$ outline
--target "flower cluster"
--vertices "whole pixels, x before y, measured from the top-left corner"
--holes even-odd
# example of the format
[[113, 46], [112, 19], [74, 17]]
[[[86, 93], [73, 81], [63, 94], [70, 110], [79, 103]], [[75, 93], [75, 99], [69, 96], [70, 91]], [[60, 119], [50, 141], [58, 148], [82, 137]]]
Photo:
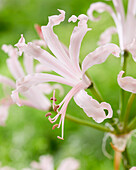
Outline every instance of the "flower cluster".
[[[10, 45], [3, 45], [2, 48], [10, 57], [7, 61], [8, 67], [15, 81], [0, 74], [0, 82], [5, 86], [12, 88], [12, 94], [7, 96], [0, 101], [0, 125], [4, 125], [8, 115], [8, 110], [9, 106], [16, 103], [19, 106], [25, 105], [49, 112], [45, 115], [53, 125], [52, 129], [58, 128], [62, 128], [61, 136], [57, 136], [59, 139], [64, 140], [64, 123], [68, 105], [73, 97], [75, 102], [84, 111], [87, 116], [93, 119], [96, 123], [90, 126], [109, 132], [106, 137], [110, 136], [112, 140], [111, 146], [115, 152], [115, 169], [118, 170], [120, 164], [121, 154], [125, 151], [128, 140], [131, 136], [135, 128], [136, 118], [128, 125], [128, 121], [130, 110], [136, 94], [136, 79], [125, 75], [126, 73], [126, 58], [131, 54], [135, 63], [136, 61], [136, 0], [129, 0], [128, 3], [127, 16], [125, 13], [122, 0], [112, 0], [115, 10], [110, 6], [102, 2], [92, 3], [87, 13], [89, 16], [82, 14], [78, 16], [72, 15], [68, 20], [69, 24], [71, 22], [78, 23], [73, 30], [70, 39], [70, 43], [68, 48], [61, 42], [54, 31], [54, 27], [58, 25], [65, 20], [65, 10], [58, 10], [60, 14], [51, 16], [49, 18], [48, 25], [40, 27], [39, 24], [35, 26], [41, 40], [34, 40], [36, 41], [26, 43], [23, 34], [16, 45], [17, 49]], [[98, 100], [96, 91], [91, 96], [87, 93], [87, 89], [94, 90], [94, 82], [87, 73], [88, 69], [94, 66], [105, 62], [111, 53], [113, 55], [119, 59], [121, 53], [122, 61], [122, 67], [117, 77], [117, 82], [121, 89], [120, 92], [120, 114], [116, 118], [116, 122], [113, 118], [113, 110], [110, 104], [102, 100]], [[99, 47], [85, 56], [82, 62], [79, 60], [81, 44], [88, 31], [91, 31], [87, 24], [88, 20], [96, 21], [100, 20], [100, 17], [97, 18], [92, 15], [94, 11], [101, 13], [105, 11], [110, 13], [115, 23], [116, 27], [110, 27], [100, 36]], [[31, 166], [35, 169], [46, 170], [54, 170], [53, 159], [51, 156], [40, 156], [40, 162], [32, 162]], [[79, 162], [72, 158], [68, 158], [62, 162], [58, 168], [58, 170], [77, 170], [79, 166]], [[55, 95], [55, 90], [59, 89], [61, 95], [63, 95], [63, 89], [60, 84], [70, 85], [71, 89], [60, 103], [57, 103], [57, 99]], [[115, 43], [110, 43], [112, 34], [117, 33], [119, 38], [119, 48]], [[124, 91], [132, 92], [126, 107], [124, 103]], [[52, 93], [53, 91], [53, 95], [51, 98], [53, 105], [53, 111], [56, 114], [53, 118], [51, 111], [51, 101], [44, 95]], [[100, 123], [106, 119], [110, 119], [108, 129], [105, 125], [104, 127], [95, 124]], [[23, 67], [18, 58], [23, 55]], [[50, 82], [59, 83], [59, 84], [50, 85]], [[33, 64], [35, 59], [38, 63], [37, 65]], [[50, 52], [45, 48], [49, 48]], [[131, 170], [135, 170], [134, 166]], [[122, 119], [122, 112], [124, 117]]]
[[[88, 88], [92, 85], [91, 81], [85, 73], [89, 68], [97, 64], [103, 63], [111, 53], [117, 57], [119, 57], [120, 50], [118, 46], [114, 44], [107, 44], [103, 46], [99, 47], [94, 51], [88, 54], [84, 59], [82, 63], [80, 69], [79, 56], [80, 48], [82, 40], [86, 33], [90, 30], [87, 25], [88, 16], [82, 14], [78, 17], [74, 16], [70, 17], [68, 21], [71, 22], [75, 22], [79, 19], [78, 25], [74, 29], [71, 36], [70, 41], [69, 49], [65, 48], [59, 40], [57, 36], [53, 31], [53, 27], [61, 23], [65, 18], [65, 11], [59, 9], [60, 15], [57, 15], [49, 17], [49, 23], [45, 26], [41, 27], [43, 37], [47, 45], [56, 57], [52, 55], [38, 46], [31, 42], [25, 45], [25, 40], [23, 35], [16, 45], [21, 53], [23, 52], [28, 56], [33, 57], [46, 67], [50, 67], [53, 71], [60, 75], [56, 75], [44, 73], [36, 73], [19, 79], [16, 84], [16, 90], [12, 92], [12, 97], [18, 105], [19, 101], [18, 92], [24, 93], [28, 91], [28, 89], [38, 85], [45, 82], [56, 82], [68, 85], [72, 87], [72, 88], [60, 104], [56, 104], [55, 91], [53, 93], [53, 97], [50, 99], [53, 100], [53, 110], [58, 113], [55, 117], [51, 118], [51, 113], [49, 113], [45, 116], [49, 116], [49, 121], [52, 123], [56, 122], [60, 115], [59, 124], [55, 124], [52, 128], [58, 127], [59, 128], [62, 124], [62, 137], [58, 136], [59, 139], [64, 139], [64, 121], [67, 107], [69, 102], [73, 96], [75, 101], [77, 105], [81, 107], [87, 115], [88, 117], [92, 117], [95, 121], [99, 123], [103, 121], [107, 118], [111, 118], [113, 113], [111, 106], [105, 102], [100, 103], [87, 94], [88, 93], [84, 90]], [[109, 113], [106, 116], [105, 110]]]

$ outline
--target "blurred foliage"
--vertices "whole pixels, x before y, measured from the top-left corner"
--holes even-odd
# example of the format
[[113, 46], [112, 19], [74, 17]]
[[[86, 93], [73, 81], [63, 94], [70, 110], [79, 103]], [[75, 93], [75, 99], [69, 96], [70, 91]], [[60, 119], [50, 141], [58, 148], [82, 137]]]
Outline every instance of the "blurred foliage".
[[[14, 105], [10, 108], [10, 112], [6, 127], [0, 127], [0, 160], [4, 165], [8, 165], [16, 168], [19, 170], [24, 167], [28, 167], [32, 160], [38, 160], [40, 155], [49, 154], [53, 155], [55, 160], [55, 166], [57, 166], [63, 158], [71, 156], [77, 158], [81, 164], [81, 170], [109, 170], [113, 169], [113, 160], [110, 160], [103, 155], [101, 147], [104, 134], [103, 133], [88, 127], [84, 127], [69, 121], [65, 119], [65, 141], [57, 140], [56, 136], [60, 133], [60, 129], [53, 131], [50, 123], [45, 117], [45, 113], [34, 109], [30, 108], [24, 106], [20, 108]], [[74, 14], [78, 15], [82, 13], [86, 14], [86, 12], [90, 5], [90, 0], [84, 1], [80, 0], [25, 0], [21, 1], [17, 0], [0, 0], [0, 46], [3, 44], [10, 44], [14, 45], [20, 37], [20, 34], [24, 34], [26, 41], [30, 41], [39, 38], [34, 29], [34, 24], [37, 23], [41, 25], [46, 25], [48, 21], [48, 16], [58, 14], [57, 9], [64, 9], [66, 12], [66, 21], [55, 28], [55, 31], [62, 42], [68, 46], [69, 44], [71, 34], [75, 24], [71, 23], [67, 24], [67, 18]], [[106, 102], [111, 104], [114, 111], [114, 115], [117, 115], [119, 96], [119, 87], [116, 79], [120, 69], [120, 59], [110, 56], [105, 63], [93, 67], [89, 69], [89, 73], [96, 84]], [[101, 33], [108, 27], [115, 24], [108, 13], [104, 13], [101, 20], [96, 23], [89, 21], [88, 23], [92, 30], [87, 33], [83, 41], [81, 49], [80, 57], [81, 61], [86, 55], [97, 47], [97, 42]], [[83, 119], [87, 119], [92, 122], [92, 119], [88, 118], [82, 110], [71, 100], [66, 113], [77, 116]], [[11, 77], [6, 65], [6, 60], [8, 56], [0, 49], [0, 73]], [[131, 161], [134, 165], [136, 159], [135, 155], [136, 139], [132, 137], [132, 143], [129, 148], [129, 150], [131, 157]], [[136, 77], [136, 66], [133, 62], [130, 55], [127, 75], [128, 74]], [[110, 139], [107, 143], [107, 151], [113, 155], [113, 152], [109, 144]], [[112, 41], [118, 44], [118, 39], [117, 35], [114, 35]], [[64, 86], [66, 95], [70, 87]], [[132, 111], [132, 118], [135, 113], [134, 108]], [[128, 1], [124, 0], [125, 10], [127, 2]], [[3, 94], [2, 87], [0, 97], [2, 98]], [[106, 3], [112, 5], [112, 3], [107, 1]], [[91, 3], [96, 2], [95, 0], [92, 0]], [[59, 101], [63, 100], [59, 97]]]

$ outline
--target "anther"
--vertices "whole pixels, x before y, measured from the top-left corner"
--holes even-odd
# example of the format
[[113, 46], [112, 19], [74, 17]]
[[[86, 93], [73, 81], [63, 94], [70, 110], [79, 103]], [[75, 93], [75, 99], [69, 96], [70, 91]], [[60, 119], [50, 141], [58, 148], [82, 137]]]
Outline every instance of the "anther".
[[53, 131], [57, 126], [58, 128], [58, 124], [55, 124], [52, 128]]
[[57, 99], [53, 97], [51, 97], [50, 100], [57, 101]]
[[45, 117], [51, 116], [52, 115], [50, 111], [49, 113], [46, 114]]
[[57, 106], [54, 106], [54, 111], [56, 112], [59, 107], [59, 105], [55, 105]]

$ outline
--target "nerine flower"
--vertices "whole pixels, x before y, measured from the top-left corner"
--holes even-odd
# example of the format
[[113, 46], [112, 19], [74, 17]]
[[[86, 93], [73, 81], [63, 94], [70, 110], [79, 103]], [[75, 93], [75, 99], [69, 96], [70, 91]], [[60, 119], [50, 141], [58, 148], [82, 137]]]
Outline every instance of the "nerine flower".
[[136, 170], [136, 167], [132, 167], [132, 168], [129, 169], [131, 170]]
[[[23, 61], [26, 73], [24, 71], [18, 59], [19, 55], [20, 55], [18, 50], [12, 46], [10, 45], [3, 45], [2, 48], [9, 56], [10, 58], [7, 59], [7, 66], [15, 80], [15, 81], [13, 80], [9, 78], [2, 75], [0, 75], [0, 83], [6, 88], [5, 86], [7, 86], [12, 89], [12, 90], [16, 88], [16, 83], [14, 82], [17, 80], [25, 76], [25, 75], [34, 73], [34, 71], [33, 58], [26, 55], [24, 55], [24, 61]], [[36, 108], [40, 110], [45, 110], [43, 111], [49, 110], [49, 109], [51, 106], [50, 100], [45, 96], [45, 94], [49, 94], [53, 91], [52, 90], [57, 88], [63, 92], [63, 90], [61, 86], [57, 84], [56, 84], [52, 86], [50, 84], [46, 83], [47, 84], [40, 84], [34, 87], [31, 88], [26, 92], [20, 94], [26, 98], [27, 99], [20, 99], [20, 105], [25, 105]], [[8, 110], [11, 105], [15, 103], [14, 102], [10, 96], [12, 94], [9, 92], [4, 98], [0, 100], [0, 125], [3, 126], [5, 125], [5, 122], [8, 116]], [[39, 72], [40, 71], [41, 71], [42, 64], [37, 64], [36, 68], [35, 66], [35, 71]], [[45, 42], [41, 43], [43, 41], [39, 40], [36, 40], [36, 44], [38, 45], [45, 44]], [[45, 68], [44, 71], [46, 71], [46, 67], [43, 68]]]
[[[53, 157], [49, 155], [44, 155], [46, 156], [40, 156], [39, 160], [41, 161], [39, 162], [34, 161], [31, 163], [31, 167], [34, 169], [43, 170], [54, 170], [54, 166]], [[80, 164], [79, 161], [71, 157], [67, 158], [62, 161], [57, 169], [58, 170], [75, 170], [79, 169]]]
[[[66, 112], [67, 107], [70, 101], [73, 96], [76, 103], [84, 110], [88, 117], [92, 117], [96, 122], [100, 123], [107, 118], [111, 118], [113, 113], [111, 107], [108, 103], [104, 102], [100, 103], [87, 94], [85, 90], [90, 86], [92, 82], [88, 78], [85, 73], [87, 69], [96, 64], [103, 63], [111, 53], [118, 57], [120, 50], [118, 46], [114, 44], [108, 44], [104, 46], [98, 47], [95, 51], [88, 54], [85, 58], [80, 69], [79, 60], [79, 56], [81, 43], [86, 33], [90, 30], [87, 26], [88, 17], [82, 14], [77, 17], [73, 15], [69, 20], [75, 22], [79, 19], [78, 25], [74, 29], [71, 36], [70, 41], [69, 49], [65, 48], [59, 40], [57, 36], [53, 31], [53, 27], [60, 24], [65, 18], [65, 11], [59, 9], [60, 15], [56, 15], [49, 17], [49, 22], [46, 26], [42, 26], [42, 33], [46, 43], [54, 55], [54, 56], [32, 43], [25, 44], [25, 40], [22, 36], [17, 45], [20, 51], [25, 53], [29, 57], [33, 57], [38, 60], [42, 64], [48, 67], [59, 75], [48, 74], [44, 73], [38, 73], [31, 75], [29, 75], [17, 81], [16, 85], [16, 89], [12, 95], [17, 104], [19, 100], [18, 92], [27, 92], [28, 89], [34, 87], [40, 83], [47, 82], [56, 82], [68, 85], [72, 87], [72, 88], [60, 104], [55, 104], [56, 100], [55, 95], [55, 90], [51, 99], [53, 100], [53, 108], [58, 114], [53, 118], [50, 117], [52, 113], [49, 113], [45, 116], [49, 116], [49, 121], [52, 123], [56, 122], [60, 116], [59, 124], [55, 124], [52, 128], [58, 127], [59, 128], [62, 124], [62, 137], [58, 136], [59, 139], [64, 139], [64, 120]], [[108, 115], [105, 114], [105, 109], [109, 110], [108, 111]]]
[[134, 61], [136, 61], [136, 1], [134, 0], [129, 0], [128, 3], [127, 15], [125, 17], [125, 13], [122, 0], [112, 0], [113, 3], [116, 11], [115, 11], [108, 5], [102, 2], [98, 2], [91, 4], [89, 9], [88, 11], [88, 15], [90, 19], [90, 20], [97, 21], [101, 18], [100, 17], [96, 18], [93, 15], [93, 11], [97, 11], [97, 12], [101, 13], [105, 11], [109, 12], [113, 19], [115, 23], [116, 27], [111, 27], [109, 28], [101, 35], [99, 43], [101, 45], [110, 42], [112, 34], [116, 33], [117, 32], [119, 37], [119, 41], [121, 49], [122, 50], [126, 50], [130, 51], [133, 57]]

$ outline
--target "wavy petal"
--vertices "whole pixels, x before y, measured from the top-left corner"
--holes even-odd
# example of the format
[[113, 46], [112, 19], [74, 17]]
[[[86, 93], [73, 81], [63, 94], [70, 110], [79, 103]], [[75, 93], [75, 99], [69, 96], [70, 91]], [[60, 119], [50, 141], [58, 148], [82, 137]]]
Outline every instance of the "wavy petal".
[[102, 2], [97, 2], [92, 4], [91, 4], [89, 9], [88, 9], [87, 13], [90, 19], [90, 20], [95, 21], [99, 21], [100, 19], [100, 17], [95, 18], [93, 15], [93, 12], [96, 11], [100, 13], [104, 12], [105, 11], [109, 12], [115, 21], [117, 20], [116, 16], [112, 8], [108, 5]]
[[99, 46], [104, 45], [110, 42], [113, 34], [117, 33], [117, 29], [115, 27], [111, 27], [107, 29], [101, 34], [100, 39], [98, 43], [98, 45], [101, 45]]
[[34, 107], [40, 110], [45, 110], [43, 111], [48, 110], [49, 110], [50, 106], [51, 108], [51, 103], [50, 101], [44, 94], [40, 88], [36, 86], [37, 87], [31, 87], [28, 91], [21, 93], [21, 94], [27, 98], [29, 100], [30, 100]]
[[123, 77], [122, 79], [122, 77], [124, 73], [124, 71], [120, 71], [120, 72], [117, 79], [119, 86], [123, 89], [130, 92], [135, 93], [136, 93], [136, 79], [133, 78], [128, 76], [127, 77]]
[[24, 59], [23, 57], [24, 62], [23, 60], [25, 68], [25, 69], [27, 73], [28, 74], [32, 74], [34, 72], [33, 69], [33, 57], [31, 56], [26, 55], [28, 54], [24, 54]]
[[122, 26], [124, 24], [125, 20], [125, 14], [123, 5], [123, 1], [121, 0], [112, 0], [116, 10], [116, 12], [119, 22], [121, 22]]
[[10, 45], [3, 45], [2, 47], [3, 51], [7, 53], [8, 54], [10, 58], [8, 59], [7, 60], [7, 64], [10, 71], [15, 79], [17, 79], [24, 76], [24, 72], [20, 63], [18, 60], [18, 56], [19, 54], [16, 48], [14, 48]]
[[56, 82], [69, 85], [70, 86], [74, 86], [73, 82], [66, 80], [63, 78], [62, 77], [49, 74], [39, 73], [35, 73], [37, 74], [29, 75], [21, 79], [16, 82], [16, 90], [12, 91], [12, 95], [11, 96], [13, 100], [16, 104], [20, 106], [22, 105], [18, 95], [19, 91], [21, 93], [23, 93], [27, 91], [33, 86], [35, 86], [42, 83], [47, 82]]
[[32, 43], [38, 46], [44, 47], [44, 49], [47, 45], [44, 40], [35, 40], [31, 41], [34, 42]]
[[96, 64], [100, 64], [104, 62], [105, 62], [105, 61], [111, 53], [117, 57], [119, 57], [120, 49], [117, 45], [113, 44], [106, 44], [106, 45], [98, 47], [96, 50], [87, 55], [83, 61], [82, 65], [82, 69], [83, 73], [84, 74], [86, 70]]
[[[79, 73], [80, 75], [81, 71], [79, 65], [79, 55], [80, 51], [81, 43], [84, 37], [88, 30], [92, 30], [90, 29], [89, 29], [87, 25], [88, 17], [86, 15], [80, 14], [82, 15], [78, 15], [80, 16], [76, 18], [80, 20], [79, 21], [78, 26], [74, 27], [73, 33], [72, 33], [70, 41], [69, 52], [71, 60], [73, 64], [73, 65], [77, 71], [77, 73]], [[76, 17], [75, 19], [76, 16], [71, 16], [73, 17], [69, 18], [69, 21], [74, 21], [75, 23], [76, 19], [75, 21]]]
[[[65, 65], [63, 64], [58, 60], [46, 51], [42, 49], [38, 46], [37, 46], [32, 43], [28, 43], [28, 45], [24, 44], [24, 42], [22, 39], [24, 39], [21, 35], [21, 38], [21, 39], [20, 39], [18, 45], [17, 45], [20, 50], [21, 48], [21, 52], [23, 52], [30, 57], [31, 56], [36, 59], [42, 64], [43, 64], [48, 67], [52, 69], [52, 70], [66, 78], [75, 80], [77, 79], [75, 75], [74, 75], [72, 71], [71, 73], [72, 68], [69, 69], [65, 67]], [[21, 43], [22, 42], [22, 45]]]
[[48, 72], [52, 71], [51, 68], [46, 66], [42, 64], [37, 64], [35, 68], [35, 70], [37, 73], [44, 72]]
[[57, 36], [53, 31], [53, 27], [56, 25], [60, 24], [63, 20], [64, 22], [65, 16], [65, 11], [61, 10], [59, 10], [60, 14], [61, 15], [56, 15], [49, 17], [49, 22], [47, 26], [42, 26], [42, 30], [44, 38], [48, 46], [55, 56], [64, 64], [65, 64], [66, 67], [68, 67], [70, 63], [70, 60], [65, 50], [59, 40]]
[[[88, 117], [92, 117], [97, 123], [100, 123], [104, 121], [105, 119], [110, 118], [112, 117], [113, 113], [112, 109], [110, 105], [111, 104], [109, 104], [105, 102], [100, 103], [100, 104], [90, 96], [83, 90], [80, 91], [80, 92], [75, 95], [74, 99], [77, 105], [82, 108], [87, 115]], [[103, 110], [107, 110], [108, 111], [108, 115], [106, 117], [105, 111]]]
[[61, 163], [58, 168], [58, 170], [78, 170], [80, 166], [80, 165], [79, 161], [71, 157], [64, 159]]
[[136, 63], [136, 37], [132, 42], [132, 43], [127, 46], [127, 50], [131, 53], [134, 60]]
[[43, 83], [45, 84], [41, 84], [37, 85], [37, 88], [41, 90], [44, 94], [49, 94], [54, 90], [58, 89], [60, 93], [60, 97], [61, 96], [64, 94], [64, 90], [62, 86], [59, 84], [50, 85], [49, 83]]
[[[125, 26], [124, 25], [125, 29], [125, 33], [124, 40], [125, 48], [127, 48], [127, 45], [132, 43], [134, 38], [136, 38], [136, 20], [135, 16], [136, 12], [136, 1], [134, 0], [130, 0], [128, 3], [128, 7], [126, 19]], [[133, 32], [132, 30], [133, 28]]]
[[0, 83], [4, 84], [15, 89], [16, 87], [16, 85], [14, 81], [13, 80], [1, 75], [0, 76]]

